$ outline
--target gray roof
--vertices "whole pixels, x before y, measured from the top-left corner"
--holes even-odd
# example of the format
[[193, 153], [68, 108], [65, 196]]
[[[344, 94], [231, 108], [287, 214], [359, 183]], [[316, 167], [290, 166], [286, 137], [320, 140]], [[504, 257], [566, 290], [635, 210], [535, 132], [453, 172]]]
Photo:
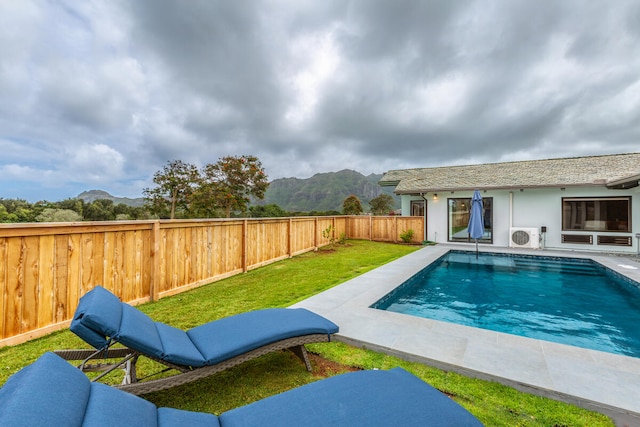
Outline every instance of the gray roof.
[[552, 159], [456, 166], [394, 170], [386, 172], [380, 181], [381, 186], [396, 186], [395, 194], [412, 194], [443, 191], [482, 189], [497, 189], [582, 186], [607, 186], [611, 188], [628, 188], [637, 186], [640, 178], [640, 153]]

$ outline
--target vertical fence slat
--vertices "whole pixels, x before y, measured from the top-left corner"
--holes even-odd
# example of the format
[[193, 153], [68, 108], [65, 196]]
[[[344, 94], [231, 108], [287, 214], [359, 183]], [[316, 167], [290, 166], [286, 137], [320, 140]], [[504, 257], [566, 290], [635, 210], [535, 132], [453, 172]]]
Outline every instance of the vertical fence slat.
[[72, 311], [77, 305], [79, 298], [82, 273], [81, 235], [77, 234], [68, 235], [67, 246], [68, 279], [67, 290], [67, 300], [66, 304], [68, 316], [73, 315]]
[[81, 236], [81, 265], [82, 267], [79, 282], [79, 293], [81, 297], [83, 295], [88, 291], [96, 284], [95, 279], [95, 268], [99, 258], [96, 258], [94, 251], [96, 241], [96, 237], [95, 233], [83, 233]]
[[0, 238], [0, 259], [3, 262], [0, 262], [0, 311], [0, 337], [6, 337], [6, 333], [5, 326], [7, 318], [7, 303], [8, 299], [7, 294], [7, 271], [8, 263], [4, 260], [7, 260], [7, 238]]
[[24, 260], [23, 277], [23, 291], [21, 320], [20, 324], [21, 334], [37, 328], [38, 322], [37, 316], [39, 311], [37, 306], [39, 302], [38, 293], [39, 252], [38, 237], [30, 236], [24, 238], [22, 248], [24, 254], [20, 257]]
[[122, 241], [123, 247], [122, 251], [123, 259], [123, 273], [122, 277], [123, 289], [123, 295], [126, 300], [130, 301], [138, 299], [136, 291], [135, 270], [136, 251], [135, 238], [135, 231], [133, 232], [123, 232], [123, 237]]
[[22, 251], [22, 238], [12, 238], [8, 240], [7, 251], [7, 284], [6, 288], [5, 327], [7, 336], [18, 335], [20, 331], [23, 291], [22, 285], [23, 263], [21, 259]]
[[67, 308], [68, 276], [67, 266], [68, 252], [67, 235], [58, 235], [55, 239], [55, 291], [55, 312], [56, 322], [60, 322], [68, 318], [69, 314]]
[[248, 242], [247, 243], [248, 235], [248, 220], [244, 219], [242, 226], [242, 241], [241, 243], [242, 247], [241, 251], [242, 257], [242, 272], [248, 272], [247, 265], [247, 260], [248, 252], [247, 248]]
[[41, 236], [39, 240], [39, 273], [38, 296], [39, 300], [38, 307], [38, 329], [47, 326], [55, 322], [54, 314], [55, 310], [54, 273], [55, 241], [54, 236]]
[[159, 250], [160, 228], [158, 222], [154, 222], [151, 231], [149, 232], [146, 240], [148, 253], [151, 260], [149, 265], [147, 267], [147, 273], [148, 281], [146, 282], [148, 287], [148, 292], [151, 301], [156, 301], [158, 298], [158, 285], [157, 283], [159, 275], [159, 255], [160, 257]]

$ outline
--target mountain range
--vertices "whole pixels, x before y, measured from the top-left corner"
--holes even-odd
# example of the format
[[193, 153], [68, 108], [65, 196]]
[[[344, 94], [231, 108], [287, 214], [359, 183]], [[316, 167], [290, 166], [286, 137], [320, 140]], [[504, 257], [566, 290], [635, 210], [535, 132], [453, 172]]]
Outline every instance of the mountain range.
[[[275, 204], [284, 210], [290, 212], [331, 211], [342, 211], [342, 206], [344, 199], [351, 195], [355, 195], [361, 202], [365, 211], [369, 209], [368, 202], [372, 199], [382, 194], [391, 195], [394, 199], [396, 208], [400, 206], [399, 198], [393, 194], [392, 188], [382, 187], [377, 182], [382, 178], [382, 174], [371, 174], [367, 176], [352, 170], [346, 169], [338, 172], [318, 173], [307, 179], [295, 178], [282, 178], [273, 180], [266, 191], [264, 199], [255, 203], [260, 205]], [[122, 203], [129, 206], [141, 206], [145, 203], [143, 198], [135, 198], [115, 197], [103, 190], [91, 190], [80, 193], [77, 197], [89, 203], [99, 199], [111, 200], [116, 204]]]
[[396, 202], [396, 207], [399, 207], [399, 197], [395, 196], [391, 188], [381, 187], [377, 182], [382, 178], [382, 174], [372, 174], [365, 176], [355, 171], [346, 169], [338, 172], [318, 173], [307, 179], [293, 178], [285, 178], [277, 179], [271, 182], [263, 200], [257, 202], [257, 204], [276, 204], [286, 211], [291, 212], [327, 211], [335, 210], [341, 212], [344, 199], [351, 195], [357, 196], [366, 211], [369, 207], [368, 202], [372, 199], [382, 194], [390, 194]]
[[115, 206], [121, 203], [127, 205], [127, 206], [140, 207], [144, 205], [144, 198], [135, 198], [117, 197], [113, 196], [107, 192], [102, 190], [88, 190], [90, 191], [85, 191], [79, 194], [76, 198], [84, 200], [85, 203], [91, 203], [97, 200], [101, 199], [112, 200]]

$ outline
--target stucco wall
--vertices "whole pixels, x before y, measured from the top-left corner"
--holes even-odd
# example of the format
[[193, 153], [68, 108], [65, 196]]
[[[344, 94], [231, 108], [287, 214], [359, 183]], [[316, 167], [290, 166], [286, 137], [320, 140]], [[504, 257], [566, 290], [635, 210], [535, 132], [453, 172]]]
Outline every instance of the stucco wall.
[[[546, 249], [636, 253], [638, 249], [635, 233], [640, 233], [640, 187], [628, 190], [609, 190], [603, 187], [581, 187], [562, 190], [558, 188], [513, 190], [488, 190], [482, 193], [483, 197], [493, 197], [493, 246], [508, 247], [510, 235], [510, 205], [512, 214], [512, 227], [528, 227], [540, 229], [541, 225], [548, 227], [543, 242]], [[571, 244], [561, 243], [562, 225], [562, 214], [561, 210], [562, 198], [569, 197], [623, 197], [632, 196], [632, 216], [631, 221], [632, 233], [592, 232], [594, 244]], [[427, 239], [443, 243], [447, 242], [447, 214], [448, 198], [471, 198], [473, 191], [438, 192], [438, 200], [433, 200], [433, 193], [426, 194], [427, 202]], [[632, 236], [632, 246], [612, 246], [596, 244], [598, 234]], [[402, 196], [402, 215], [409, 215], [411, 200], [423, 200], [420, 196]], [[574, 232], [564, 232], [569, 235]], [[510, 204], [510, 193], [512, 200]]]

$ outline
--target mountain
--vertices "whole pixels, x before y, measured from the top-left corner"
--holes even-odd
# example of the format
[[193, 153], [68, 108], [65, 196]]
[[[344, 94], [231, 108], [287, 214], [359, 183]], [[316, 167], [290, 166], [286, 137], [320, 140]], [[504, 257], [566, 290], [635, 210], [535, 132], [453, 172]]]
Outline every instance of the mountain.
[[105, 191], [99, 190], [88, 190], [90, 191], [85, 191], [80, 194], [76, 197], [83, 200], [87, 203], [91, 203], [96, 200], [101, 199], [113, 200], [114, 205], [123, 204], [134, 207], [140, 207], [144, 205], [144, 198], [135, 198], [135, 199], [123, 197], [115, 197]]
[[[290, 212], [328, 211], [334, 210], [341, 212], [344, 199], [353, 194], [360, 200], [365, 211], [369, 210], [369, 201], [382, 194], [391, 195], [395, 201], [395, 208], [400, 208], [400, 197], [393, 195], [393, 189], [388, 187], [381, 187], [377, 182], [382, 178], [382, 174], [372, 174], [365, 176], [355, 171], [346, 169], [338, 172], [319, 173], [307, 179], [293, 178], [285, 178], [277, 179], [271, 182], [265, 194], [265, 199], [253, 203], [260, 205], [275, 204], [284, 210]], [[122, 203], [126, 205], [136, 207], [143, 206], [144, 198], [134, 198], [116, 197], [103, 190], [91, 190], [80, 193], [76, 198], [83, 199], [87, 204], [99, 199], [112, 200], [115, 205]]]
[[391, 188], [381, 187], [378, 183], [382, 176], [381, 174], [372, 174], [365, 176], [355, 171], [346, 169], [338, 172], [319, 173], [307, 179], [291, 178], [285, 178], [277, 179], [271, 182], [265, 194], [265, 198], [257, 203], [261, 205], [270, 204], [276, 204], [286, 211], [293, 212], [326, 211], [334, 210], [341, 211], [344, 199], [353, 194], [361, 201], [364, 209], [368, 211], [368, 201], [382, 194], [390, 194], [396, 202], [396, 209], [400, 206], [399, 197], [395, 196]]

